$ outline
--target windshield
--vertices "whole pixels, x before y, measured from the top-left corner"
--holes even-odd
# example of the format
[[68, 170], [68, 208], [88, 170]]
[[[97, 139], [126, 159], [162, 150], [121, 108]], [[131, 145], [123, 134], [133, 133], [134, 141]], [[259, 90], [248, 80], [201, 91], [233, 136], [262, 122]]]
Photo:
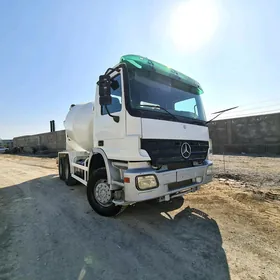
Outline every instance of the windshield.
[[153, 72], [144, 70], [130, 69], [129, 72], [130, 98], [130, 108], [142, 111], [142, 116], [145, 117], [145, 111], [148, 118], [152, 118], [167, 119], [169, 120], [173, 118], [169, 113], [175, 116], [175, 118], [182, 122], [193, 123], [198, 123], [205, 124], [206, 120], [202, 101], [197, 88], [172, 78]]

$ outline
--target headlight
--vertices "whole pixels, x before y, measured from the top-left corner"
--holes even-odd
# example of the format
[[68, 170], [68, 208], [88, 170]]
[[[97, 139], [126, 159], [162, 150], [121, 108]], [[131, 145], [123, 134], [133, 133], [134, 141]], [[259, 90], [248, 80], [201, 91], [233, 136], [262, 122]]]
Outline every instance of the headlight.
[[207, 169], [206, 175], [207, 173], [208, 177], [210, 175], [212, 175], [212, 165], [210, 165]]
[[153, 175], [147, 175], [145, 176], [138, 176], [136, 179], [136, 185], [138, 189], [143, 190], [150, 189], [158, 187], [158, 185], [157, 178]]

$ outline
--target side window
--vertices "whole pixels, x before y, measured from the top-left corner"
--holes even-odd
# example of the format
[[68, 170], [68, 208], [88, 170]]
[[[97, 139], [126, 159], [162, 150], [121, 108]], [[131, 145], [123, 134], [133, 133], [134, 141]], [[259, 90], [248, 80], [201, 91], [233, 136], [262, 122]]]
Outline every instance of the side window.
[[[112, 104], [111, 104], [107, 106], [109, 113], [111, 113], [120, 112], [122, 108], [122, 90], [121, 75], [119, 74], [114, 77], [114, 78], [111, 85], [111, 90]], [[101, 113], [102, 115], [106, 115], [108, 114], [106, 108], [105, 110], [105, 106], [101, 106]]]
[[189, 99], [183, 100], [178, 102], [174, 104], [174, 108], [178, 113], [180, 115], [192, 118], [198, 118], [199, 116], [198, 112], [197, 103], [195, 98], [191, 98]]
[[195, 113], [197, 114], [196, 102], [195, 98], [192, 98], [188, 99], [175, 103], [175, 108], [173, 108], [177, 111], [181, 111], [186, 112]]

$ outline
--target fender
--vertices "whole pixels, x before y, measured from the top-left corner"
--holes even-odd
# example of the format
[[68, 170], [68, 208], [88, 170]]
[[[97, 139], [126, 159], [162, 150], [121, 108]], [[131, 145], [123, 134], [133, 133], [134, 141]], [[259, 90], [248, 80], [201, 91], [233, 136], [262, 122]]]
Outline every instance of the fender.
[[94, 148], [91, 153], [89, 159], [89, 171], [90, 171], [93, 157], [98, 154], [102, 156], [105, 166], [107, 174], [107, 176], [108, 184], [112, 185], [112, 180], [119, 180], [120, 178], [120, 176], [119, 171], [114, 168], [111, 162], [107, 157], [106, 154], [103, 149], [99, 148]]

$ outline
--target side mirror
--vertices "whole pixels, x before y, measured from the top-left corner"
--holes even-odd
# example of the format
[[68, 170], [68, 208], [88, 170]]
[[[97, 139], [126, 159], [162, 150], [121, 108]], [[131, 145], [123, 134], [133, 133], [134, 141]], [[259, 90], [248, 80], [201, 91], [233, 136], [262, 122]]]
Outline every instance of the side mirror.
[[99, 101], [100, 105], [108, 105], [112, 104], [111, 89], [110, 85], [111, 83], [110, 76], [108, 75], [100, 75], [99, 78]]

